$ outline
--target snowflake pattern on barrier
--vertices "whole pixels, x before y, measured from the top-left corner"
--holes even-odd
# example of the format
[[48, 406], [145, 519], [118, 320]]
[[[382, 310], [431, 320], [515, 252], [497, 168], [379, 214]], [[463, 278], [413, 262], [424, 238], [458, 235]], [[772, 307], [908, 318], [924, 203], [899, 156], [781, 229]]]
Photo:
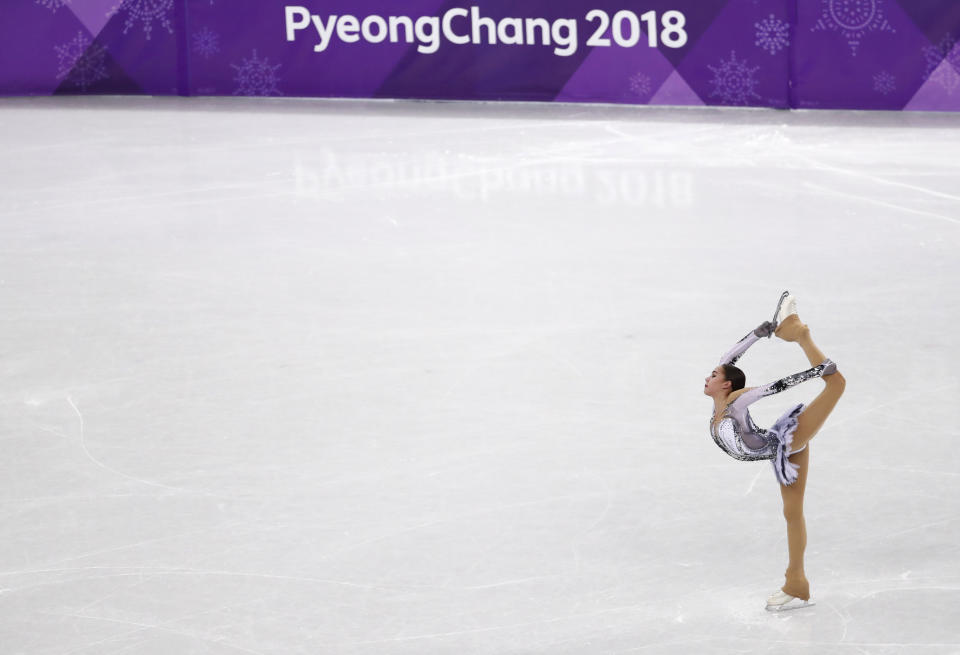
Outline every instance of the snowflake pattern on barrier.
[[896, 80], [893, 75], [886, 71], [882, 71], [873, 77], [873, 89], [883, 95], [888, 95], [896, 90]]
[[851, 49], [852, 56], [856, 56], [861, 41], [865, 34], [876, 31], [896, 33], [896, 31], [889, 23], [884, 14], [884, 0], [821, 0], [823, 9], [820, 18], [810, 31], [839, 31], [847, 41]]
[[41, 6], [50, 10], [55, 13], [62, 7], [72, 2], [72, 0], [35, 0], [35, 4]]
[[774, 55], [790, 45], [790, 28], [788, 23], [778, 19], [771, 13], [768, 18], [755, 23], [756, 33], [755, 45], [769, 52], [769, 54]]
[[268, 58], [260, 59], [254, 49], [251, 59], [244, 59], [240, 65], [231, 65], [237, 72], [235, 79], [238, 85], [232, 95], [255, 96], [266, 96], [283, 95], [277, 86], [279, 80], [276, 72], [281, 68], [281, 65], [270, 65]]
[[76, 37], [63, 45], [54, 47], [58, 60], [57, 79], [64, 80], [84, 91], [98, 81], [109, 78], [106, 68], [106, 49], [99, 45], [92, 42], [89, 36], [79, 31]]
[[652, 88], [652, 82], [650, 77], [642, 72], [638, 72], [631, 76], [629, 82], [630, 91], [639, 98], [644, 100], [649, 98]]
[[948, 35], [939, 44], [924, 48], [923, 53], [927, 63], [927, 69], [924, 75], [924, 80], [931, 80], [940, 86], [950, 95], [960, 88], [960, 50], [955, 39]]
[[120, 12], [127, 12], [127, 18], [124, 25], [123, 34], [127, 33], [137, 21], [142, 21], [143, 29], [147, 40], [150, 40], [154, 21], [158, 21], [171, 34], [175, 33], [169, 15], [173, 8], [173, 0], [122, 0], [120, 4], [112, 8], [107, 15], [112, 16]]
[[735, 51], [731, 51], [730, 60], [720, 60], [718, 67], [707, 66], [714, 74], [714, 78], [710, 82], [714, 87], [710, 97], [719, 97], [722, 104], [731, 105], [747, 105], [751, 99], [757, 99], [761, 98], [755, 91], [758, 81], [754, 76], [760, 67], [749, 67], [745, 60], [737, 60]]
[[208, 28], [205, 27], [193, 34], [193, 38], [194, 52], [206, 58], [211, 56], [220, 52], [219, 41], [219, 35]]

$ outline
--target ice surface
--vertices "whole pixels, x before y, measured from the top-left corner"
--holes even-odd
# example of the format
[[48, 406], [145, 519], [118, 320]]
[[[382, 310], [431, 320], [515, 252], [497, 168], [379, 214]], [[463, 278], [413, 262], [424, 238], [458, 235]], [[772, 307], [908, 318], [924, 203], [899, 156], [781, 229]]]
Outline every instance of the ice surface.
[[[920, 653], [960, 653], [960, 551], [958, 282], [960, 273], [960, 116], [561, 106], [222, 99], [5, 99], [0, 106], [0, 545], [0, 642], [4, 655], [267, 654]], [[764, 612], [764, 599], [781, 585], [787, 547], [778, 489], [769, 464], [735, 462], [710, 441], [703, 379], [733, 342], [769, 316], [785, 287], [797, 295], [802, 319], [848, 378], [847, 394], [814, 442], [806, 499], [807, 569], [817, 607], [781, 616]], [[758, 343], [741, 361], [751, 383], [762, 383], [808, 367], [799, 347], [775, 339]], [[820, 391], [816, 380], [753, 406], [761, 426]]]

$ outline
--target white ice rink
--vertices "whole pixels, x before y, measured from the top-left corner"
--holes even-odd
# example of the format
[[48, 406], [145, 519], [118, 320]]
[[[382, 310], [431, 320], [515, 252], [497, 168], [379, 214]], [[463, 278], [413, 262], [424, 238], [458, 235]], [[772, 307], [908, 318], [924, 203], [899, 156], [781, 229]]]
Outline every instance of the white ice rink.
[[[226, 99], [3, 99], [0, 108], [0, 647], [2, 655], [729, 654], [960, 654], [960, 343], [960, 115]], [[782, 615], [764, 612], [764, 599], [783, 583], [787, 543], [777, 483], [767, 462], [741, 463], [720, 452], [706, 431], [713, 403], [702, 395], [703, 379], [732, 344], [771, 314], [782, 289], [796, 293], [802, 318], [848, 379], [846, 396], [814, 442], [806, 498], [807, 568], [816, 607]], [[761, 341], [741, 361], [753, 386], [809, 366], [796, 344]], [[761, 426], [823, 388], [815, 380], [753, 406]]]

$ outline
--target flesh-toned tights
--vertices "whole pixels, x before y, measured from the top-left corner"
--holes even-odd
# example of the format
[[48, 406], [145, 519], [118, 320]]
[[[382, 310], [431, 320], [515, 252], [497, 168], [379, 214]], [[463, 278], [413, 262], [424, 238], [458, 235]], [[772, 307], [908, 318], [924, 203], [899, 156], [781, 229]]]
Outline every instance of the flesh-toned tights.
[[[792, 450], [805, 449], [790, 456], [789, 461], [799, 467], [797, 480], [791, 485], [780, 485], [783, 502], [783, 511], [787, 526], [789, 561], [785, 574], [786, 581], [781, 590], [791, 595], [806, 600], [810, 598], [809, 583], [805, 575], [803, 561], [806, 544], [806, 531], [803, 510], [803, 501], [810, 460], [810, 440], [817, 434], [843, 393], [846, 381], [840, 372], [821, 378], [827, 387], [803, 410], [798, 419], [798, 426], [793, 438]], [[783, 340], [795, 342], [800, 345], [812, 366], [817, 366], [827, 358], [813, 342], [808, 327], [800, 322], [796, 315], [791, 315], [776, 329], [776, 335]]]

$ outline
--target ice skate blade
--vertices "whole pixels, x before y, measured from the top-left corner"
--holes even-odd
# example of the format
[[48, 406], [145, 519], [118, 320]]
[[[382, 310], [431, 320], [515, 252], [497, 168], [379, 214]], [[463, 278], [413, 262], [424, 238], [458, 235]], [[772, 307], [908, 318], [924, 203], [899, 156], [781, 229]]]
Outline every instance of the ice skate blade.
[[771, 321], [775, 325], [777, 324], [779, 315], [784, 302], [790, 295], [789, 291], [787, 290], [781, 294]]
[[766, 607], [766, 611], [779, 613], [812, 607], [817, 604], [811, 600], [807, 601], [797, 598], [793, 598], [793, 599], [784, 604], [772, 605], [768, 604]]

